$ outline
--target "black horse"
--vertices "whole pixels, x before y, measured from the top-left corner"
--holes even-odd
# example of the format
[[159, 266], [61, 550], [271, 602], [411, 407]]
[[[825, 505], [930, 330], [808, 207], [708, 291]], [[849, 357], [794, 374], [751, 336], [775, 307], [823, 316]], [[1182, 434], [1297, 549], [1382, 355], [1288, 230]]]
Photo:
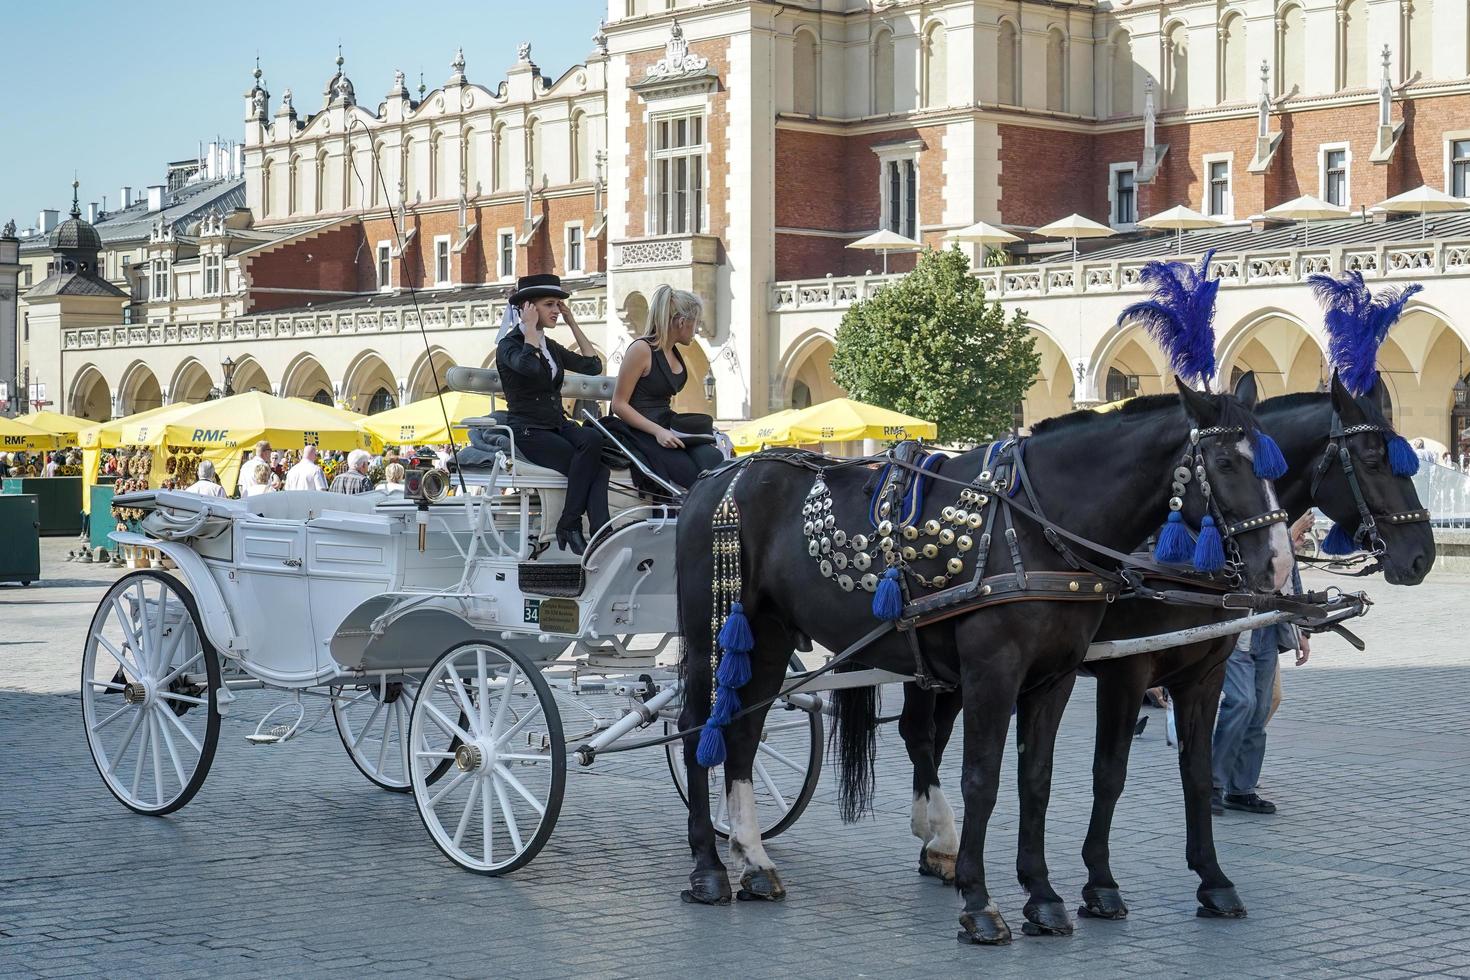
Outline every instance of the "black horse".
[[[680, 728], [696, 731], [710, 716], [716, 661], [713, 630], [719, 626], [714, 590], [733, 588], [752, 629], [751, 676], [738, 692], [740, 703], [758, 708], [724, 726], [726, 792], [742, 899], [780, 899], [785, 890], [762, 844], [753, 804], [752, 766], [766, 711], [760, 705], [780, 690], [792, 650], [807, 637], [832, 650], [846, 649], [874, 627], [871, 598], [864, 589], [840, 590], [819, 568], [804, 534], [802, 509], [817, 479], [825, 480], [837, 529], [867, 531], [869, 469], [810, 454], [767, 453], [700, 480], [681, 511], [677, 544], [685, 694]], [[965, 902], [960, 940], [988, 944], [1009, 942], [1010, 931], [987, 888], [983, 862], [986, 828], [996, 797], [1001, 758], [1012, 707], [1016, 707], [1022, 745], [1020, 872], [1030, 895], [1024, 909], [1028, 932], [1067, 933], [1073, 928], [1067, 910], [1048, 880], [1043, 844], [1053, 739], [1077, 669], [1107, 607], [1103, 601], [1064, 601], [1059, 597], [974, 608], [918, 631], [918, 644], [936, 672], [958, 678], [966, 714], [963, 786], [966, 815], [956, 878]], [[1159, 526], [1172, 494], [1170, 483], [1194, 433], [1221, 518], [1233, 524], [1275, 509], [1270, 484], [1254, 476], [1247, 436], [1257, 425], [1248, 408], [1232, 396], [1203, 394], [1181, 387], [1180, 394], [1139, 399], [1115, 413], [1081, 412], [1044, 423], [1024, 443], [1024, 461], [1042, 511], [1055, 526], [1112, 549], [1130, 548]], [[689, 842], [695, 863], [685, 901], [728, 902], [732, 889], [719, 855], [707, 803], [708, 771], [697, 759], [698, 734], [684, 739], [690, 803]], [[870, 795], [875, 693], [867, 690], [837, 692], [838, 741], [846, 812], [863, 810]], [[1282, 525], [1268, 523], [1232, 538], [1246, 586], [1263, 591], [1277, 588], [1289, 572], [1289, 548]], [[1035, 522], [1017, 515], [1014, 554], [1028, 572], [1072, 572]], [[891, 632], [856, 655], [853, 665], [913, 673], [916, 655], [907, 635]], [[731, 576], [715, 520], [727, 518], [731, 501], [740, 509], [738, 569]], [[939, 476], [966, 484], [987, 467], [983, 449], [945, 461]], [[937, 482], [915, 524], [936, 519], [957, 488]], [[1198, 480], [1193, 480], [1183, 502], [1185, 520], [1197, 525], [1206, 514]], [[987, 575], [1012, 571], [1011, 549], [1002, 541], [988, 552]]]
[[[1133, 734], [1145, 689], [1165, 685], [1173, 700], [1179, 738], [1179, 765], [1185, 800], [1187, 865], [1199, 875], [1200, 915], [1243, 917], [1246, 909], [1216, 858], [1211, 825], [1211, 740], [1227, 661], [1235, 636], [1155, 652], [1084, 664], [1081, 671], [1097, 677], [1097, 733], [1093, 771], [1094, 802], [1083, 854], [1089, 873], [1081, 914], [1108, 919], [1124, 918], [1128, 912], [1110, 868], [1108, 840], [1115, 806], [1123, 790]], [[1359, 504], [1331, 438], [1334, 414], [1343, 428], [1374, 427], [1342, 437], [1356, 475], [1363, 506], [1374, 516], [1383, 551], [1379, 558], [1389, 583], [1411, 585], [1422, 581], [1434, 561], [1434, 542], [1427, 520], [1393, 520], [1421, 509], [1411, 479], [1391, 473], [1385, 443], [1391, 428], [1377, 407], [1376, 392], [1355, 400], [1334, 377], [1331, 393], [1293, 394], [1268, 400], [1257, 407], [1258, 419], [1281, 447], [1288, 472], [1275, 482], [1281, 503], [1293, 521], [1315, 505], [1352, 535], [1361, 523]], [[961, 706], [958, 696], [924, 691], [908, 683], [899, 727], [914, 766], [913, 831], [921, 839], [920, 872], [946, 879], [953, 878], [954, 819], [938, 781], [939, 762]], [[1096, 640], [1133, 638], [1210, 624], [1238, 614], [1138, 600], [1119, 601], [1108, 609]], [[1255, 380], [1248, 374], [1236, 391], [1247, 402], [1254, 400]]]

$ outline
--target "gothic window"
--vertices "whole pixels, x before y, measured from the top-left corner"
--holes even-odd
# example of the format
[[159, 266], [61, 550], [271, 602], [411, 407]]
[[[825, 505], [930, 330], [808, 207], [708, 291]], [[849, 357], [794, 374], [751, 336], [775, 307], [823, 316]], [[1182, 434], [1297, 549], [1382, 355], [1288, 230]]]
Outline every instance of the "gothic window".
[[1110, 188], [1111, 210], [1111, 223], [1115, 226], [1131, 225], [1137, 221], [1136, 168], [1131, 165], [1114, 164], [1112, 168], [1112, 184]]
[[1284, 95], [1294, 90], [1301, 91], [1305, 83], [1306, 39], [1305, 15], [1301, 6], [1293, 5], [1283, 9], [1278, 16], [1279, 27], [1277, 61], [1277, 95]]
[[515, 239], [512, 231], [502, 230], [498, 236], [497, 258], [498, 266], [498, 279], [507, 280], [515, 278]]
[[387, 290], [392, 288], [392, 263], [391, 248], [389, 242], [379, 242], [376, 249], [377, 263], [378, 286], [380, 290]]
[[1110, 115], [1116, 116], [1129, 115], [1133, 113], [1133, 87], [1134, 61], [1131, 50], [1131, 41], [1127, 32], [1119, 30], [1114, 36], [1110, 48]]
[[1165, 81], [1164, 104], [1167, 109], [1184, 109], [1188, 107], [1189, 100], [1188, 85], [1188, 49], [1187, 32], [1184, 24], [1176, 24], [1166, 33], [1164, 41], [1164, 67]]
[[1018, 105], [1020, 90], [1018, 79], [1019, 60], [1018, 55], [1018, 36], [1015, 26], [1009, 21], [1002, 21], [1000, 26], [998, 48], [996, 60], [997, 72], [997, 101], [1004, 105]]
[[1206, 214], [1212, 216], [1228, 216], [1231, 212], [1231, 201], [1230, 186], [1231, 180], [1229, 160], [1208, 160], [1206, 164], [1207, 187], [1206, 194]]
[[1140, 388], [1140, 381], [1137, 375], [1125, 374], [1117, 368], [1109, 368], [1106, 379], [1105, 401], [1110, 402], [1115, 402], [1138, 395]]
[[318, 212], [328, 210], [328, 196], [327, 192], [328, 176], [328, 156], [324, 150], [317, 155], [315, 166], [315, 182], [316, 208]]
[[704, 118], [701, 111], [656, 118], [653, 124], [654, 221], [655, 233], [661, 235], [697, 233], [702, 232], [705, 191], [704, 155]]
[[396, 408], [396, 400], [393, 394], [385, 387], [379, 387], [370, 400], [366, 414], [372, 415]]
[[451, 284], [451, 242], [449, 236], [437, 236], [434, 241], [435, 277], [435, 285], [440, 286], [446, 286]]
[[1219, 96], [1221, 101], [1227, 103], [1247, 101], [1247, 62], [1245, 18], [1235, 12], [1224, 20], [1219, 30]]
[[467, 126], [462, 135], [462, 142], [464, 185], [466, 197], [475, 197], [477, 187], [482, 181], [479, 169], [481, 162], [480, 134]]
[[923, 106], [928, 107], [936, 107], [948, 104], [947, 75], [947, 30], [943, 21], [936, 21], [930, 25], [924, 34], [923, 41], [924, 75]]
[[917, 169], [915, 157], [909, 156], [881, 158], [881, 181], [880, 186], [882, 221], [882, 228], [917, 241], [918, 224], [917, 205]]
[[435, 132], [431, 138], [429, 148], [429, 178], [428, 199], [437, 201], [443, 194], [448, 183], [442, 179], [443, 154], [442, 152], [443, 144], [442, 134]]
[[584, 268], [584, 252], [583, 229], [582, 224], [567, 224], [565, 228], [566, 241], [565, 246], [565, 268], [567, 272], [581, 272]]
[[1048, 31], [1046, 53], [1046, 104], [1048, 109], [1054, 111], [1065, 111], [1067, 107], [1066, 76], [1066, 41], [1060, 29], [1054, 28]]
[[872, 81], [873, 89], [872, 110], [874, 114], [885, 114], [892, 113], [894, 109], [894, 45], [892, 32], [886, 29], [878, 31], [873, 42], [873, 60]]
[[271, 160], [267, 159], [262, 163], [262, 186], [261, 205], [263, 217], [270, 217], [273, 212], [271, 199], [273, 190], [272, 165]]
[[1322, 147], [1321, 154], [1322, 180], [1322, 198], [1329, 203], [1347, 208], [1349, 201], [1348, 151], [1345, 145]]
[[793, 61], [794, 111], [799, 114], [814, 115], [819, 113], [818, 96], [818, 84], [819, 68], [817, 39], [811, 31], [801, 30], [795, 33], [793, 49]]
[[403, 191], [402, 202], [410, 202], [414, 200], [416, 179], [414, 154], [416, 146], [412, 137], [405, 136], [402, 147], [402, 179]]
[[1369, 85], [1368, 69], [1369, 57], [1367, 31], [1367, 13], [1365, 0], [1345, 0], [1339, 11], [1339, 35], [1338, 56], [1340, 88], [1356, 88], [1365, 87]]

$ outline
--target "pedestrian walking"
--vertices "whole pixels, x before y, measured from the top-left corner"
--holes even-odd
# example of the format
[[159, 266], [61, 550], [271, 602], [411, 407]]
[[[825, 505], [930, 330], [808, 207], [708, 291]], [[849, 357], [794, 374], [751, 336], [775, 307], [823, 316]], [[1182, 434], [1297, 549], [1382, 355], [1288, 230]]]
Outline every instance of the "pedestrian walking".
[[324, 491], [329, 488], [322, 469], [318, 461], [319, 453], [316, 446], [308, 444], [304, 449], [301, 460], [291, 467], [287, 473], [284, 486], [284, 490], [315, 490]]

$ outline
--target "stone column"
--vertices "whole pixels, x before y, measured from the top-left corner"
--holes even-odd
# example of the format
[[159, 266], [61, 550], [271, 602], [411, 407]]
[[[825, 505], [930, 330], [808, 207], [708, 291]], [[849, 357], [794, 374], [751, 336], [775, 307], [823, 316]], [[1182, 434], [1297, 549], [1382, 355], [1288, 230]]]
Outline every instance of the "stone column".
[[18, 260], [19, 242], [15, 235], [13, 222], [6, 225], [0, 236], [0, 383], [5, 385], [9, 393], [9, 406], [3, 413], [10, 416], [23, 413], [24, 409], [19, 408], [21, 391], [18, 367], [18, 335], [17, 330], [18, 284], [21, 267]]

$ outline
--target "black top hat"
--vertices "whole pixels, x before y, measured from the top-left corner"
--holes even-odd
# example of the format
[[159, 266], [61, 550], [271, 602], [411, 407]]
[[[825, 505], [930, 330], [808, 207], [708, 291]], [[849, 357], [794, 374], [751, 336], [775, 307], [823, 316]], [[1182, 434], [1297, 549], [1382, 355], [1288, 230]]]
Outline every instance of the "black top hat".
[[514, 306], [526, 302], [550, 296], [566, 300], [570, 295], [561, 285], [561, 279], [556, 274], [544, 273], [519, 277], [516, 290], [509, 296], [508, 302]]

